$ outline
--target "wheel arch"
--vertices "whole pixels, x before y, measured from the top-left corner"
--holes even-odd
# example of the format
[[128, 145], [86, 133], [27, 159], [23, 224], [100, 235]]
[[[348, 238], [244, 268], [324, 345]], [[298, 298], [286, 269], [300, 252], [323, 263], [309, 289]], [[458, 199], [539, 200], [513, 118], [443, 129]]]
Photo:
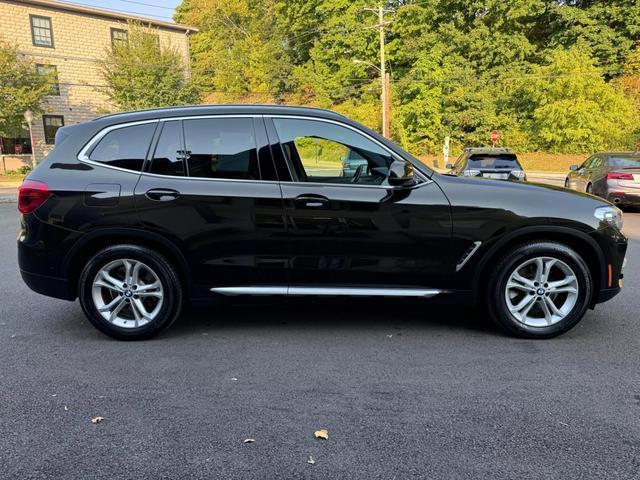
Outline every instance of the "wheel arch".
[[581, 255], [591, 272], [594, 286], [590, 305], [593, 306], [606, 278], [606, 268], [604, 256], [598, 244], [589, 236], [572, 228], [555, 226], [542, 226], [538, 227], [530, 227], [518, 230], [503, 238], [486, 251], [476, 266], [476, 273], [473, 280], [474, 301], [484, 297], [486, 286], [486, 279], [495, 260], [501, 252], [514, 248], [521, 244], [533, 241], [553, 241], [567, 245]]
[[75, 298], [77, 294], [78, 281], [86, 260], [103, 248], [117, 244], [125, 243], [141, 245], [155, 250], [162, 254], [174, 263], [186, 294], [191, 290], [191, 278], [189, 271], [188, 262], [176, 244], [162, 236], [146, 231], [122, 228], [109, 228], [99, 230], [86, 234], [68, 252], [63, 261], [62, 268], [66, 275], [71, 295]]

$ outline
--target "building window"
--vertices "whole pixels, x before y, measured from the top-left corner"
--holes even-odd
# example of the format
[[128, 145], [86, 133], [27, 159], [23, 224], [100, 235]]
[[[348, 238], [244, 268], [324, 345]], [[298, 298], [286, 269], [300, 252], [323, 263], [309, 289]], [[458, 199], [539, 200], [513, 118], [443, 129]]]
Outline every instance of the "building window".
[[126, 30], [114, 28], [111, 28], [111, 38], [112, 46], [114, 46], [118, 43], [122, 42], [126, 42], [128, 39], [128, 33]]
[[49, 94], [57, 96], [60, 95], [60, 90], [57, 69], [58, 68], [54, 65], [36, 64], [36, 70], [38, 74], [52, 77], [52, 82], [51, 89]]
[[45, 139], [45, 144], [55, 144], [55, 139], [56, 133], [58, 129], [64, 126], [64, 117], [59, 115], [43, 115], [43, 120]]
[[34, 46], [50, 47], [54, 47], [51, 18], [42, 16], [30, 15], [31, 28], [32, 34], [32, 41]]

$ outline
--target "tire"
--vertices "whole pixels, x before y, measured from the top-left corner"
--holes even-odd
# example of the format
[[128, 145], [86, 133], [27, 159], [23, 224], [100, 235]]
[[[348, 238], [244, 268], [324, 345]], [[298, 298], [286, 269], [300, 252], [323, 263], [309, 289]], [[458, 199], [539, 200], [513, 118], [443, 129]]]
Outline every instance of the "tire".
[[585, 192], [589, 194], [593, 194], [593, 186], [590, 182], [586, 187], [586, 188]]
[[570, 189], [570, 185], [569, 180], [570, 179], [566, 178], [564, 184], [564, 188], [566, 189]]
[[[81, 307], [89, 321], [99, 330], [110, 337], [120, 340], [140, 340], [149, 339], [173, 324], [181, 313], [183, 298], [183, 289], [177, 272], [169, 260], [156, 251], [140, 245], [132, 244], [119, 244], [105, 248], [98, 252], [90, 259], [80, 275], [78, 290]], [[128, 270], [131, 284], [125, 284]]]
[[[583, 317], [591, 301], [593, 289], [593, 282], [591, 274], [585, 262], [579, 254], [564, 244], [548, 241], [535, 241], [518, 246], [508, 252], [504, 258], [500, 260], [489, 276], [487, 286], [486, 307], [493, 320], [510, 334], [523, 338], [551, 338], [566, 332], [575, 326]], [[541, 283], [536, 281], [539, 261], [542, 261], [542, 280], [545, 280], [544, 273], [550, 265], [548, 278]], [[528, 282], [514, 278], [516, 272]], [[558, 315], [554, 312], [549, 300], [557, 307]], [[525, 305], [521, 310], [516, 311], [520, 305]]]

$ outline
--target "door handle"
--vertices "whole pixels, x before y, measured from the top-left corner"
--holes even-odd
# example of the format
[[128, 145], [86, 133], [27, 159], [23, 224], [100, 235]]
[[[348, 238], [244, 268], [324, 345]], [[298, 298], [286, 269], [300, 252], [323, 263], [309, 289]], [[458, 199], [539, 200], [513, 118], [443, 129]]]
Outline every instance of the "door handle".
[[294, 201], [297, 207], [304, 208], [321, 208], [325, 207], [328, 203], [329, 199], [325, 197], [317, 195], [302, 195], [297, 197], [296, 197]]
[[151, 189], [147, 191], [145, 195], [151, 200], [158, 201], [171, 201], [176, 199], [180, 196], [180, 192], [172, 189], [163, 189], [157, 188], [159, 189]]

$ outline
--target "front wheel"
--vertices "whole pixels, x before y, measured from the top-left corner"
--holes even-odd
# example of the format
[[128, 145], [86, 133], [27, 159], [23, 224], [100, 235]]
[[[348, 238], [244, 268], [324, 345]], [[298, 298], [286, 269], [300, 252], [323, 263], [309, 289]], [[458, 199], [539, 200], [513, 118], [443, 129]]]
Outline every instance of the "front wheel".
[[564, 184], [564, 188], [566, 189], [570, 189], [570, 183], [568, 178], [566, 178]]
[[91, 258], [83, 270], [79, 282], [79, 298], [83, 311], [92, 324], [100, 331], [114, 338], [122, 340], [138, 340], [150, 338], [169, 326], [178, 318], [182, 304], [182, 290], [180, 280], [170, 261], [154, 250], [138, 245], [123, 245], [111, 246], [100, 251]]
[[490, 314], [495, 321], [507, 331], [517, 336], [528, 338], [549, 338], [562, 334], [576, 325], [583, 317], [589, 305], [593, 288], [591, 275], [585, 262], [579, 254], [567, 246], [559, 243], [538, 241], [522, 245], [510, 251], [506, 256], [495, 268], [489, 279], [487, 306]]

